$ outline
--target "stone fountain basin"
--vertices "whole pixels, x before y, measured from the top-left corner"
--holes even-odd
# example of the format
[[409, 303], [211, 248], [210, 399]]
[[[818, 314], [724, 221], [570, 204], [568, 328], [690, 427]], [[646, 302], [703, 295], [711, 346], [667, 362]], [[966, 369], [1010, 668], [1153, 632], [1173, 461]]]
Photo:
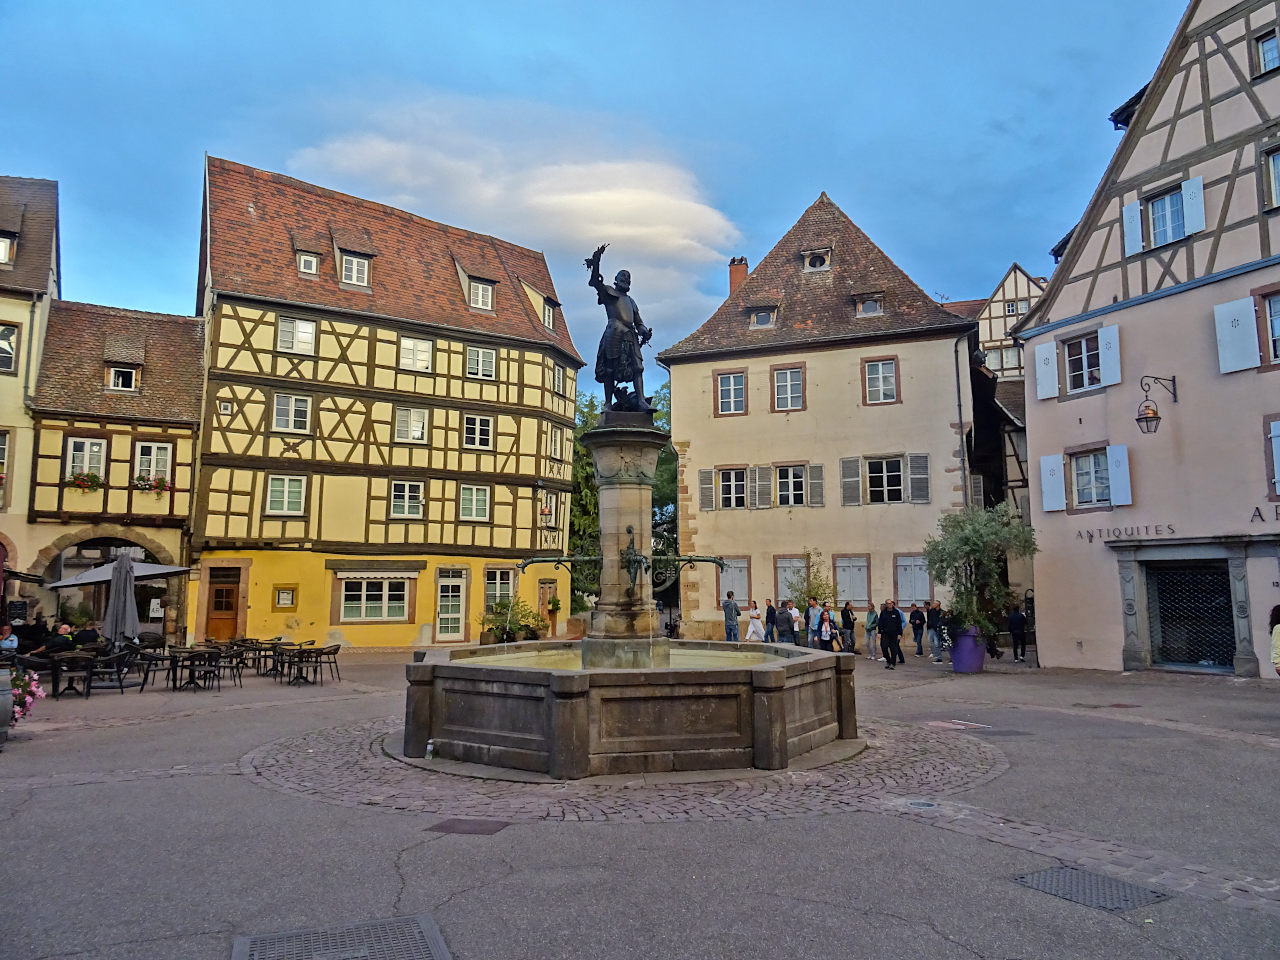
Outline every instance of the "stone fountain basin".
[[795, 758], [829, 742], [857, 737], [852, 655], [819, 652], [783, 644], [727, 644], [717, 641], [670, 641], [670, 666], [622, 669], [581, 669], [582, 644], [570, 641], [540, 641], [452, 651], [449, 664], [408, 664], [404, 752], [407, 757], [424, 757], [429, 739], [437, 757], [544, 773], [556, 779], [576, 779], [596, 775], [741, 768], [783, 769]]

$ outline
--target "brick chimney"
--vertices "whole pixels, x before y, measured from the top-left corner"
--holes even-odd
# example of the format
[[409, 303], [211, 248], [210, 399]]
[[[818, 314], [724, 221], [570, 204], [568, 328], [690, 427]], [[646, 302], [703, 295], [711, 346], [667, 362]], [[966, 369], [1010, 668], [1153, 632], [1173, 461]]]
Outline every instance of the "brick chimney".
[[746, 257], [733, 257], [729, 262], [729, 289], [730, 295], [748, 277], [748, 265]]

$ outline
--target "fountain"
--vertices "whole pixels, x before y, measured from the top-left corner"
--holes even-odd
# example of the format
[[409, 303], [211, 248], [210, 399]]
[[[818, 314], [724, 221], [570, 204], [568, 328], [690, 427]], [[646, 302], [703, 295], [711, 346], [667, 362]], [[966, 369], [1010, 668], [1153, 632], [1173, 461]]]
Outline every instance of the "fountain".
[[[601, 344], [596, 377], [605, 385], [606, 411], [581, 441], [591, 451], [599, 494], [601, 553], [599, 557], [535, 557], [518, 565], [600, 563], [600, 594], [583, 640], [527, 642], [451, 651], [449, 663], [408, 665], [404, 756], [424, 758], [430, 742], [437, 757], [545, 773], [558, 780], [606, 774], [739, 768], [782, 769], [800, 755], [838, 739], [857, 737], [852, 655], [825, 653], [789, 645], [670, 640], [658, 634], [651, 559], [652, 491], [658, 457], [670, 436], [655, 427], [641, 377], [640, 347], [649, 336], [628, 293], [630, 276], [621, 270], [613, 286], [605, 286], [598, 272], [603, 246], [586, 262], [611, 322]], [[724, 564], [716, 557], [663, 558], [672, 566], [662, 590], [686, 567], [698, 563]], [[632, 379], [634, 394], [617, 383]]]

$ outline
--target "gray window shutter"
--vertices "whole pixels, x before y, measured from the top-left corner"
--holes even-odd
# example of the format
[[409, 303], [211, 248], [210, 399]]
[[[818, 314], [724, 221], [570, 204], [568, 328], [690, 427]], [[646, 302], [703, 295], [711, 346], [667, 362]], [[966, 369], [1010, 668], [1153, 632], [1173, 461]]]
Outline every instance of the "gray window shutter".
[[763, 509], [773, 508], [774, 503], [773, 495], [774, 483], [774, 472], [771, 466], [757, 466], [757, 494], [758, 508]]
[[1123, 231], [1124, 253], [1126, 257], [1142, 252], [1143, 248], [1142, 223], [1142, 207], [1140, 202], [1136, 201], [1124, 206], [1123, 211]]
[[1261, 364], [1254, 303], [1250, 296], [1214, 306], [1214, 313], [1220, 372], [1226, 373], [1255, 368]]
[[1280, 420], [1271, 422], [1269, 437], [1272, 455], [1272, 471], [1273, 475], [1272, 482], [1276, 495], [1280, 495]]
[[747, 509], [758, 509], [757, 482], [757, 468], [749, 465], [746, 469], [746, 487]]
[[810, 464], [807, 469], [807, 504], [812, 507], [822, 507], [824, 503], [824, 466], [820, 464]]
[[1113, 506], [1133, 504], [1127, 449], [1127, 445], [1108, 445], [1106, 449], [1110, 489], [1110, 501]]
[[1042, 510], [1046, 512], [1062, 511], [1066, 510], [1066, 497], [1063, 458], [1058, 454], [1040, 456], [1040, 465], [1042, 504]]
[[861, 505], [861, 457], [852, 457], [840, 459], [841, 506]]
[[984, 494], [985, 490], [984, 483], [984, 477], [980, 474], [973, 473], [969, 477], [969, 501], [970, 505], [980, 507], [985, 507], [985, 501]]
[[1059, 391], [1057, 353], [1057, 345], [1053, 342], [1038, 344], [1034, 349], [1037, 399], [1057, 398]]
[[1205, 230], [1206, 225], [1205, 210], [1203, 192], [1203, 178], [1198, 176], [1181, 183], [1181, 189], [1183, 208], [1184, 228], [1187, 235]]
[[1103, 326], [1099, 331], [1099, 346], [1100, 382], [1104, 386], [1121, 383], [1121, 369], [1118, 325]]
[[698, 470], [699, 500], [699, 510], [704, 511], [715, 510], [715, 495], [714, 474], [711, 469]]
[[908, 468], [908, 501], [914, 503], [928, 503], [930, 499], [929, 468], [929, 454], [925, 453], [907, 454]]

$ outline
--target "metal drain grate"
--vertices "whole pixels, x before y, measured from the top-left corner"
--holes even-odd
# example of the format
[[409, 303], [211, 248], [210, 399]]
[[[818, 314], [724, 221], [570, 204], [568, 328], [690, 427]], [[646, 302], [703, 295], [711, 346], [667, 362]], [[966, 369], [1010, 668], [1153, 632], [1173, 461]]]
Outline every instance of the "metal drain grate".
[[1036, 890], [1087, 906], [1117, 913], [1169, 899], [1169, 895], [1160, 891], [1140, 886], [1105, 875], [1072, 867], [1054, 867], [1014, 878], [1015, 882]]
[[325, 929], [302, 930], [251, 937], [238, 937], [234, 943], [231, 960], [450, 960], [450, 955], [434, 922], [428, 914]]
[[506, 828], [511, 823], [496, 820], [456, 818], [442, 821], [427, 828], [428, 831], [453, 834], [476, 835], [492, 835]]

